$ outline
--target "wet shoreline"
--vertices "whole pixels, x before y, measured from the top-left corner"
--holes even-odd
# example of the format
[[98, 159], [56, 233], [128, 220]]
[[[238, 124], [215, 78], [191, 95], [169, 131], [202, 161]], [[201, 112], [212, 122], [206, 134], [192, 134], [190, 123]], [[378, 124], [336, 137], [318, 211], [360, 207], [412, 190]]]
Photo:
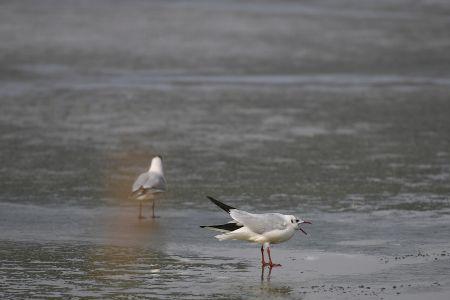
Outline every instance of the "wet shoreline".
[[[0, 9], [0, 75], [0, 299], [42, 298], [233, 299], [449, 299], [450, 165], [450, 85], [448, 35], [450, 6], [444, 1], [328, 1], [298, 2], [244, 1], [78, 1], [2, 1]], [[198, 226], [227, 220], [204, 196], [209, 195], [251, 212], [281, 212], [312, 220], [307, 236], [294, 236], [290, 241], [273, 247], [273, 258], [283, 267], [261, 270], [258, 245], [217, 241], [210, 232]], [[146, 170], [152, 155], [163, 154], [169, 191], [157, 205], [158, 219], [137, 221], [137, 203], [127, 200], [134, 177]]]

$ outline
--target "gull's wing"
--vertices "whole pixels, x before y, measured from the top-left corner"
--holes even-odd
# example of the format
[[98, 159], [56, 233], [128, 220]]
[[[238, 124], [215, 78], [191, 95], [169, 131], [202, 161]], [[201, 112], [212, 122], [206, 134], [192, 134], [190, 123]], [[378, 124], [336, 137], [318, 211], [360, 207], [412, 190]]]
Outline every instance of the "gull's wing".
[[132, 188], [132, 192], [136, 192], [138, 190], [144, 185], [148, 178], [148, 172], [140, 174], [138, 178], [137, 178], [133, 184]]
[[207, 198], [219, 207], [228, 213], [230, 213], [231, 208], [232, 209], [236, 209], [235, 208], [221, 202], [217, 200], [210, 196], [207, 196]]
[[274, 230], [283, 230], [286, 228], [287, 224], [285, 220], [282, 215], [277, 213], [259, 214], [253, 214], [240, 210], [234, 209], [230, 211], [230, 215], [234, 220], [248, 228], [254, 232], [260, 234]]
[[136, 180], [133, 185], [132, 189], [132, 193], [138, 191], [141, 187], [145, 189], [151, 189], [165, 191], [166, 189], [166, 182], [164, 176], [161, 174], [153, 172], [145, 172], [147, 173], [142, 173]]

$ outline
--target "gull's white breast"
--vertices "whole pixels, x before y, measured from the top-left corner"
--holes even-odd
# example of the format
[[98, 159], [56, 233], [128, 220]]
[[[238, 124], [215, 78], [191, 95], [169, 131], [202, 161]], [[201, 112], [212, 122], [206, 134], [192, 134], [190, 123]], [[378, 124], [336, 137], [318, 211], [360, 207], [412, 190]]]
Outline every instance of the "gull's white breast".
[[277, 229], [267, 232], [260, 234], [254, 232], [245, 226], [241, 228], [231, 232], [215, 236], [217, 238], [220, 240], [241, 240], [263, 244], [266, 243], [271, 243], [275, 244], [283, 242], [288, 240], [295, 234], [295, 229], [289, 227], [283, 230]]
[[261, 234], [265, 238], [265, 242], [273, 243], [274, 244], [283, 242], [289, 240], [295, 233], [295, 229], [291, 227], [289, 227], [283, 230], [277, 229]]

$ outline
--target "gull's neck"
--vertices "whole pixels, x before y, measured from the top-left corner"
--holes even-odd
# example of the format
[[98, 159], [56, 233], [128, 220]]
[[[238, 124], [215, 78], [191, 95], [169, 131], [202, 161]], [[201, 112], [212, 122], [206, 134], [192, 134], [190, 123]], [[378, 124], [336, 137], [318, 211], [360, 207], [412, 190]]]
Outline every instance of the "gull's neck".
[[149, 172], [151, 172], [163, 174], [163, 170], [162, 161], [159, 157], [155, 157], [154, 159], [153, 157], [149, 170]]

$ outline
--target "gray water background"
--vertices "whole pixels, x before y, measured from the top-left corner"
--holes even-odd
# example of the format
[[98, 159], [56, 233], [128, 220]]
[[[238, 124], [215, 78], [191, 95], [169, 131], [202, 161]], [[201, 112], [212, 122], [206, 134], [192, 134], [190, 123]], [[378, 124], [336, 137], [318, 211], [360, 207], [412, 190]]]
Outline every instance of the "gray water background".
[[[445, 1], [86, 1], [44, 1], [1, 1], [0, 8], [0, 298], [105, 298], [198, 299], [202, 298], [245, 299], [251, 298], [366, 299], [449, 299], [450, 249], [450, 5]], [[257, 245], [214, 240], [214, 233], [201, 229], [199, 225], [228, 221], [204, 196], [216, 196], [228, 204], [250, 211], [290, 213], [313, 221], [306, 236], [297, 235], [287, 243], [273, 246], [273, 257], [284, 267], [261, 274]], [[151, 156], [162, 153], [169, 190], [156, 207], [160, 219], [137, 221], [137, 203], [128, 200], [129, 189], [136, 176], [147, 169]]]

